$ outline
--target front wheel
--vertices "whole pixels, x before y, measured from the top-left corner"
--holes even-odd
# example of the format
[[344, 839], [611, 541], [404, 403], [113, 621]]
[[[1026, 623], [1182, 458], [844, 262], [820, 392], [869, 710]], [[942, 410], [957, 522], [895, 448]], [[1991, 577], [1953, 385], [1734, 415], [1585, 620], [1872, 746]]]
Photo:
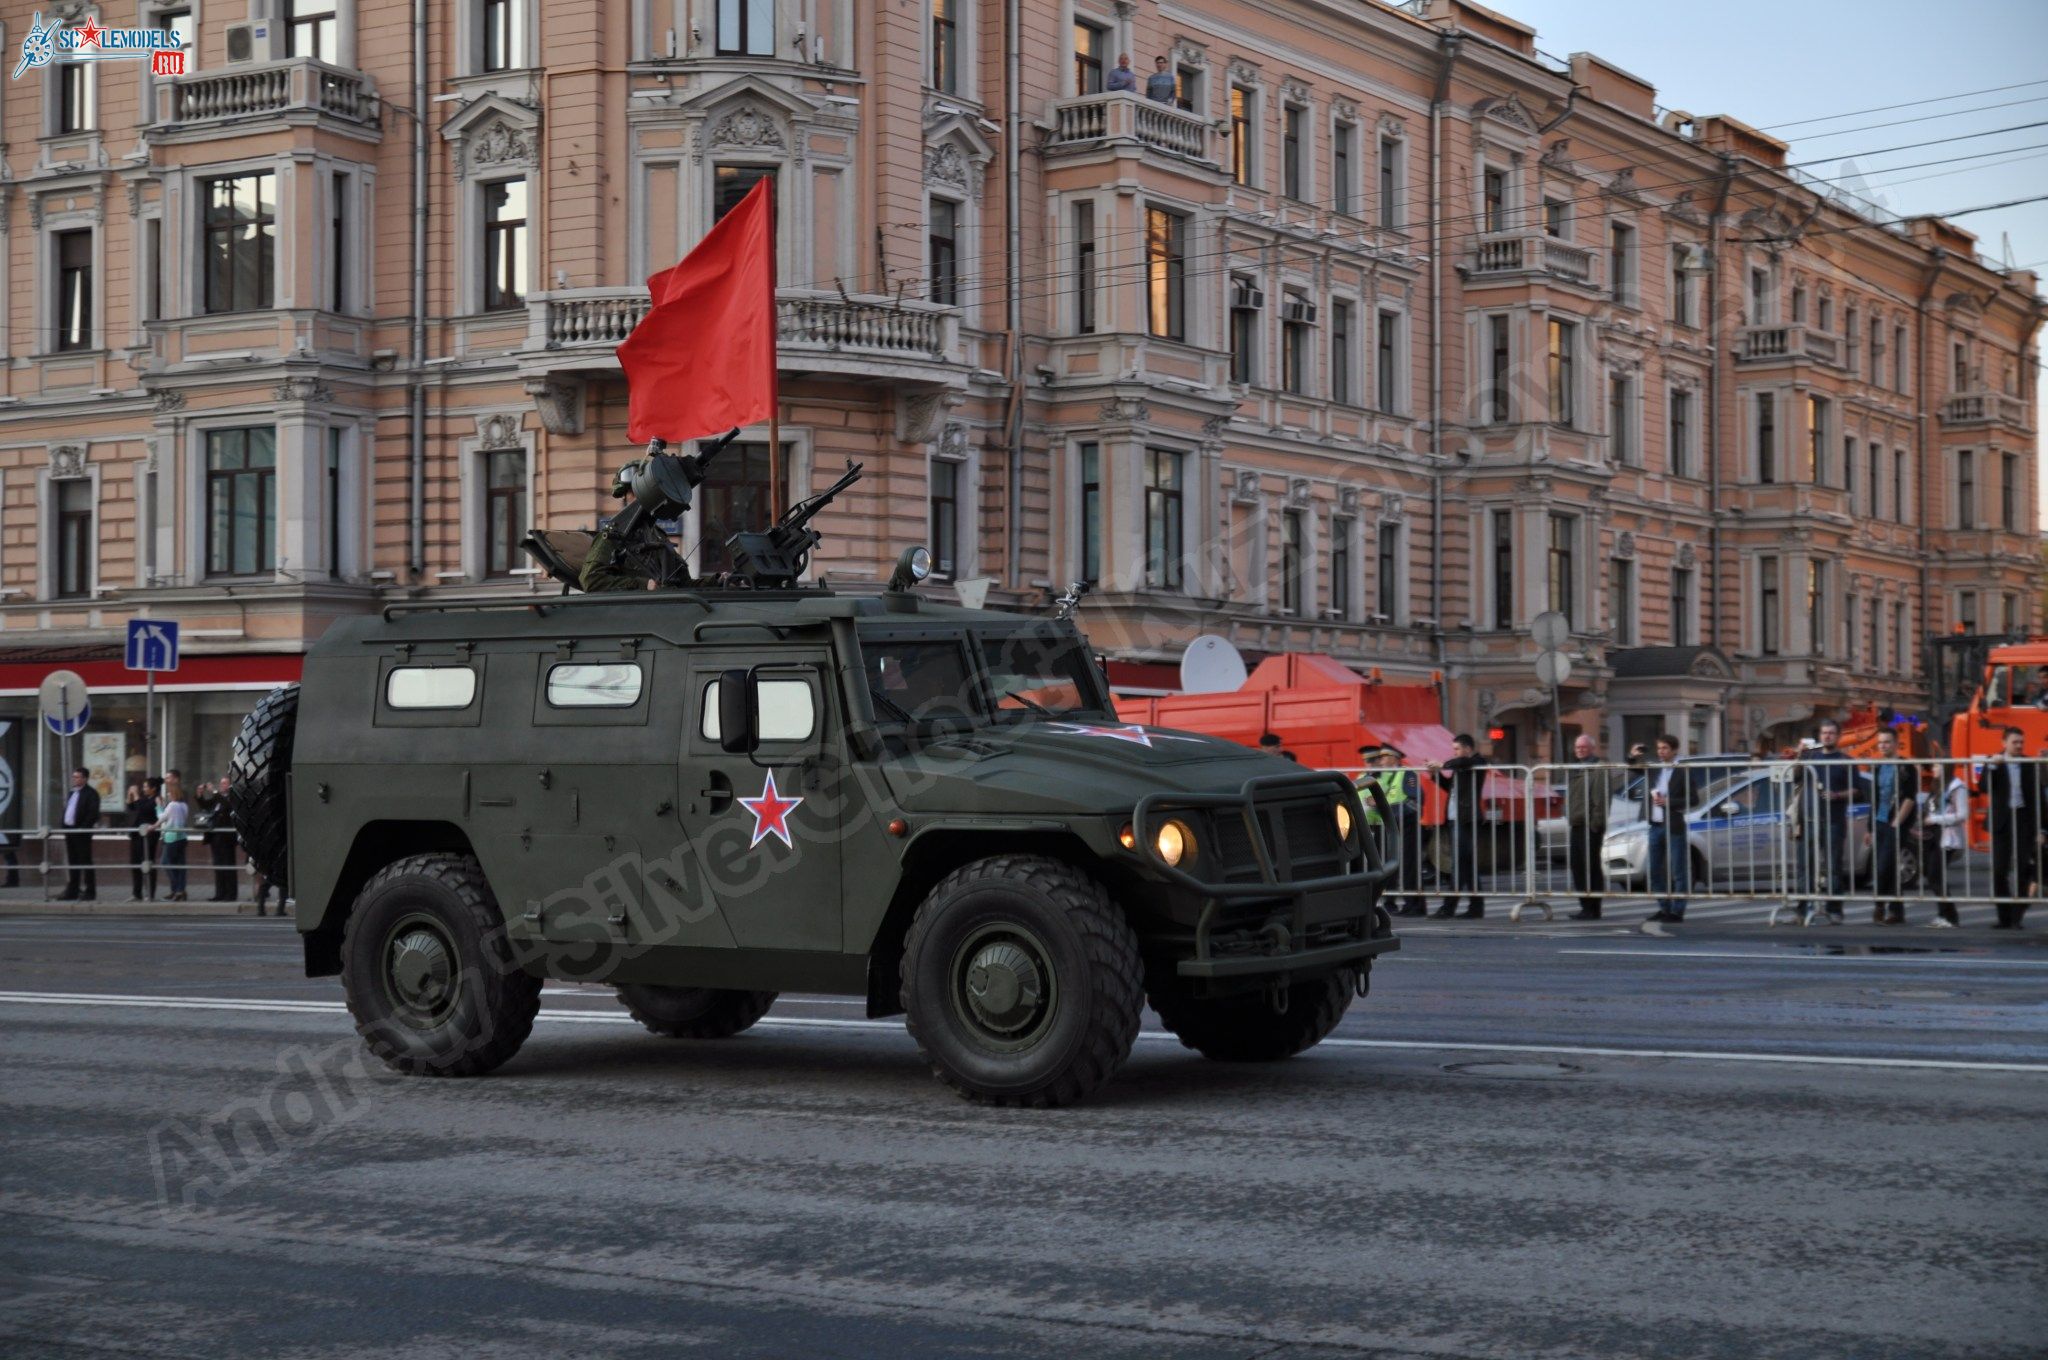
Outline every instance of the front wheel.
[[1346, 968], [1290, 985], [1283, 990], [1284, 1003], [1276, 1010], [1274, 993], [1265, 990], [1216, 998], [1194, 998], [1176, 978], [1156, 977], [1146, 995], [1163, 1025], [1187, 1047], [1212, 1060], [1230, 1062], [1263, 1062], [1290, 1058], [1320, 1043], [1337, 1027], [1367, 972]]
[[358, 1031], [372, 1052], [393, 1068], [410, 1075], [469, 1076], [491, 1071], [514, 1055], [530, 1033], [540, 1005], [541, 979], [519, 971], [494, 899], [479, 862], [471, 856], [441, 853], [410, 856], [387, 866], [371, 878], [358, 895], [347, 922], [342, 948], [342, 978], [348, 1006]]
[[1098, 881], [1071, 865], [1040, 855], [1001, 855], [967, 864], [940, 881], [921, 904], [905, 939], [900, 998], [909, 1032], [938, 1079], [968, 1099], [991, 1104], [1045, 1108], [1071, 1104], [1102, 1086], [1127, 1058], [1138, 1029], [1142, 1001], [1141, 966], [1135, 935]]

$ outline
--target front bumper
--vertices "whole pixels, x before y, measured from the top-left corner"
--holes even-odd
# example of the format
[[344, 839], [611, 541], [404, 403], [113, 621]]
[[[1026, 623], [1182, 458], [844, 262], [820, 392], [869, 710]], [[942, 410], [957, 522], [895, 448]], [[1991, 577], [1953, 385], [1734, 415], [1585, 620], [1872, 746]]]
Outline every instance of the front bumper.
[[[1389, 918], [1376, 902], [1398, 865], [1382, 861], [1374, 837], [1368, 834], [1358, 791], [1341, 774], [1306, 772], [1249, 778], [1234, 794], [1149, 794], [1133, 809], [1132, 828], [1149, 870], [1203, 900], [1192, 938], [1193, 957], [1174, 961], [1179, 976], [1213, 980], [1280, 977], [1329, 970], [1399, 948]], [[1225, 818], [1250, 859], [1230, 861], [1217, 854], [1189, 866], [1168, 865], [1156, 852], [1155, 830], [1169, 815], [1202, 813], [1212, 827]], [[1348, 843], [1329, 837], [1314, 844], [1290, 843], [1288, 814], [1320, 795], [1349, 803], [1353, 833]], [[1383, 818], [1388, 812], [1376, 788], [1371, 790]]]

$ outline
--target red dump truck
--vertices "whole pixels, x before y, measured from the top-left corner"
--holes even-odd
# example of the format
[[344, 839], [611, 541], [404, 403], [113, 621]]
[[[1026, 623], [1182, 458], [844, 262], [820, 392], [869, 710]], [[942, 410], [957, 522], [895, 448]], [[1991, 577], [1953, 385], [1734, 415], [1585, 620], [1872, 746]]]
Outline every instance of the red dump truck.
[[[1358, 771], [1360, 747], [1393, 744], [1405, 754], [1404, 764], [1417, 768], [1453, 757], [1452, 732], [1440, 723], [1441, 701], [1437, 684], [1398, 684], [1370, 678], [1324, 654], [1294, 653], [1271, 656], [1260, 662], [1240, 688], [1229, 692], [1117, 698], [1117, 713], [1126, 721], [1203, 733], [1255, 747], [1269, 732], [1306, 767]], [[1526, 838], [1518, 832], [1527, 812], [1526, 778], [1498, 771], [1488, 776], [1483, 792], [1485, 817], [1497, 830], [1481, 837], [1481, 859], [1490, 862], [1499, 850], [1522, 862]], [[1445, 819], [1445, 793], [1424, 777], [1424, 826], [1433, 829]], [[1539, 788], [1538, 817], [1555, 815], [1554, 794]]]

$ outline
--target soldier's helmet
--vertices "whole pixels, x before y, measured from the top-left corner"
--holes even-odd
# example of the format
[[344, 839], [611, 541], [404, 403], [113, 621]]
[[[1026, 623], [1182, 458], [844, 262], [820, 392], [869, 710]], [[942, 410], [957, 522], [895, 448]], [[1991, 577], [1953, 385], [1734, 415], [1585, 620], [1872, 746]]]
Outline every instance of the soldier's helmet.
[[615, 477], [610, 494], [615, 499], [623, 499], [631, 490], [636, 477], [644, 474], [646, 467], [646, 459], [631, 461], [621, 467]]

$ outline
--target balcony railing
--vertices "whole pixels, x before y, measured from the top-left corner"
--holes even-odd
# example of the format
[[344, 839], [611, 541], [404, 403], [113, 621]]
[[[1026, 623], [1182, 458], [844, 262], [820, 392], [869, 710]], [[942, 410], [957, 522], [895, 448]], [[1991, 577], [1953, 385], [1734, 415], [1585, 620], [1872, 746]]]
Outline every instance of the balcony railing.
[[[958, 346], [958, 316], [955, 309], [919, 302], [784, 289], [777, 297], [777, 339], [785, 358], [799, 354], [840, 354], [901, 360], [942, 361]], [[556, 293], [539, 302], [542, 345], [550, 351], [617, 347], [647, 313], [651, 304], [644, 289], [606, 289]]]
[[381, 103], [370, 80], [362, 74], [309, 59], [298, 59], [286, 62], [234, 66], [158, 82], [158, 124], [175, 127], [224, 120], [259, 117], [304, 111], [356, 124], [375, 125], [381, 118]]
[[1524, 274], [1545, 274], [1577, 285], [1590, 286], [1594, 283], [1594, 253], [1586, 248], [1575, 246], [1542, 233], [1512, 232], [1483, 235], [1476, 244], [1469, 269], [1472, 278], [1485, 278]]
[[1738, 332], [1737, 358], [1739, 362], [1756, 363], [1802, 360], [1838, 365], [1841, 360], [1841, 339], [1837, 335], [1798, 324], [1745, 327]]
[[1196, 160], [1209, 160], [1210, 127], [1205, 120], [1174, 105], [1122, 92], [1114, 92], [1059, 101], [1054, 107], [1054, 127], [1049, 145], [1052, 150], [1073, 149], [1102, 142], [1134, 142], [1145, 147]]
[[1941, 421], [1946, 426], [1962, 427], [2001, 424], [2023, 431], [2032, 429], [2025, 400], [1993, 390], [1955, 394], [1947, 399], [1941, 409]]

